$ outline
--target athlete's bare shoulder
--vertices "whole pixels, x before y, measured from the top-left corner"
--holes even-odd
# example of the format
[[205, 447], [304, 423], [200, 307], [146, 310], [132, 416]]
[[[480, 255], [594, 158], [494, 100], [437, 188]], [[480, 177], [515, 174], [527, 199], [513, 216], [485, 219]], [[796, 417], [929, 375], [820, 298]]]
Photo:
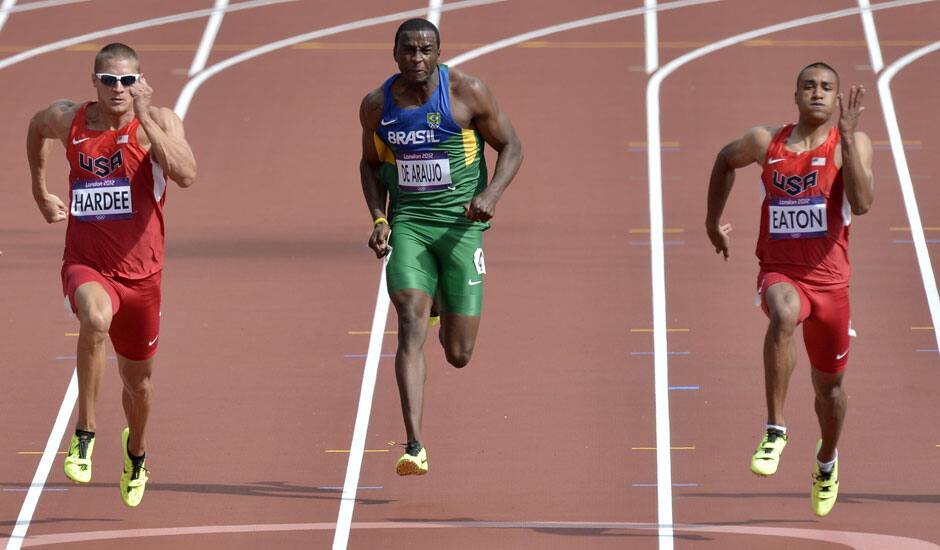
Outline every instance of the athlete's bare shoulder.
[[767, 126], [756, 126], [751, 128], [741, 137], [727, 144], [719, 154], [731, 168], [742, 168], [751, 164], [763, 164], [768, 149], [779, 127]]
[[491, 99], [491, 92], [484, 82], [480, 79], [455, 68], [449, 68], [450, 82], [450, 90], [453, 98], [455, 96], [473, 111], [478, 112], [477, 107]]
[[172, 109], [165, 107], [150, 106], [149, 111], [151, 118], [166, 132], [172, 134], [181, 134], [183, 130], [183, 124], [182, 120]]
[[384, 109], [384, 92], [382, 86], [367, 93], [363, 99], [360, 106], [360, 121], [363, 128], [374, 131], [377, 128]]
[[779, 125], [760, 125], [749, 129], [745, 135], [746, 138], [763, 147], [765, 151], [772, 141], [775, 136], [783, 126]]
[[82, 104], [66, 99], [60, 99], [53, 102], [47, 107], [34, 116], [31, 124], [45, 137], [50, 139], [54, 138], [63, 141], [67, 139], [71, 125], [81, 105]]

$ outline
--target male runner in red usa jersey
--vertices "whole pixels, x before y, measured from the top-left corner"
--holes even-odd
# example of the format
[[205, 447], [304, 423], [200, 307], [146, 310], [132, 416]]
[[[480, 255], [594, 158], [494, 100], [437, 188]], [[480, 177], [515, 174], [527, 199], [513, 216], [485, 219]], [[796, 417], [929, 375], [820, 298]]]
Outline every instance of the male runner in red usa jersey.
[[872, 149], [868, 135], [856, 130], [863, 107], [864, 87], [852, 86], [846, 99], [840, 91], [838, 74], [831, 66], [818, 62], [807, 66], [798, 75], [795, 100], [799, 113], [798, 123], [781, 126], [757, 126], [723, 148], [716, 158], [709, 184], [706, 229], [714, 249], [728, 260], [731, 224], [721, 224], [721, 217], [734, 181], [734, 170], [755, 163], [762, 165], [761, 223], [756, 252], [760, 266], [757, 284], [762, 307], [769, 319], [763, 354], [768, 415], [767, 429], [751, 461], [751, 471], [764, 477], [775, 473], [787, 439], [783, 408], [789, 380], [796, 361], [792, 336], [797, 325], [803, 324], [804, 341], [812, 367], [816, 411], [821, 430], [811, 493], [812, 508], [817, 515], [826, 516], [835, 504], [838, 491], [837, 445], [846, 409], [846, 397], [841, 385], [849, 353], [849, 279], [848, 238], [852, 215], [864, 215], [873, 203], [874, 187], [871, 169]]
[[[82, 104], [60, 99], [32, 117], [27, 138], [27, 153], [32, 179], [32, 193], [47, 223], [68, 221], [62, 271], [63, 290], [69, 308], [81, 321], [77, 347], [78, 400], [79, 410], [77, 424], [64, 465], [65, 474], [76, 483], [89, 483], [96, 424], [95, 409], [97, 394], [105, 364], [105, 342], [110, 335], [123, 384], [122, 401], [129, 426], [123, 430], [124, 470], [119, 483], [124, 504], [135, 508], [141, 501], [149, 475], [145, 467], [145, 430], [151, 404], [151, 375], [159, 338], [161, 276], [164, 257], [164, 207], [167, 178], [186, 188], [196, 181], [196, 163], [178, 116], [169, 109], [150, 106], [153, 91], [142, 74], [136, 52], [125, 44], [109, 44], [96, 55], [92, 80], [98, 100]], [[70, 167], [68, 206], [46, 188], [45, 171], [49, 139], [63, 142]]]

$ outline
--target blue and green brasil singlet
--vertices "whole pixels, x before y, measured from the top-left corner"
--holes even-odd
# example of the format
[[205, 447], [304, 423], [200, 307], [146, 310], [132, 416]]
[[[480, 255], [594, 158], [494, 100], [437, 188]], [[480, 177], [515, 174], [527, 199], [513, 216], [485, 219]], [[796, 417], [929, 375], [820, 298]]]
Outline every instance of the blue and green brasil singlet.
[[449, 72], [446, 65], [438, 65], [439, 84], [429, 100], [417, 108], [401, 109], [396, 104], [390, 87], [401, 74], [392, 75], [383, 85], [384, 105], [381, 121], [374, 136], [375, 145], [382, 164], [378, 175], [388, 188], [390, 199], [389, 217], [393, 223], [407, 221], [444, 223], [448, 225], [475, 225], [485, 229], [490, 224], [470, 221], [465, 217], [463, 206], [487, 186], [487, 170], [483, 152], [484, 141], [477, 130], [460, 128], [451, 115], [449, 90]]

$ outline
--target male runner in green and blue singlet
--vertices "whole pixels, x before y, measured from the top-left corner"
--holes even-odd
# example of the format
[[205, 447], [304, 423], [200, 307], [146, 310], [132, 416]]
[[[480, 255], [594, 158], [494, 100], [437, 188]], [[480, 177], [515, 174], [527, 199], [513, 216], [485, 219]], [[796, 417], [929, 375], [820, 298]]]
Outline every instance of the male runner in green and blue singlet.
[[[485, 268], [481, 238], [495, 212], [496, 203], [520, 167], [523, 157], [521, 144], [507, 116], [499, 108], [492, 93], [482, 81], [439, 63], [440, 37], [437, 27], [422, 18], [405, 21], [396, 32], [393, 54], [400, 71], [363, 99], [360, 110], [363, 155], [360, 164], [362, 189], [374, 223], [369, 245], [379, 258], [390, 254], [387, 267], [388, 289], [399, 318], [396, 372], [408, 442], [396, 466], [398, 475], [422, 475], [428, 471], [427, 453], [421, 442], [421, 420], [426, 369], [423, 352], [432, 304], [437, 293], [441, 319], [440, 337], [448, 363], [459, 368], [469, 363], [480, 323]], [[484, 141], [498, 152], [495, 170], [490, 183], [483, 154]]]

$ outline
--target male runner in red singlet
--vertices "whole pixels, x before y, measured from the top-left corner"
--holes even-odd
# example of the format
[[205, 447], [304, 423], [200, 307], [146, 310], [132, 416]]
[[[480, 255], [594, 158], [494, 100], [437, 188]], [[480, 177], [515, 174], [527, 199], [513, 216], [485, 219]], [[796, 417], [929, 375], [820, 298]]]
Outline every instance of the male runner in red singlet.
[[812, 508], [818, 516], [828, 515], [835, 503], [838, 491], [837, 445], [846, 409], [846, 397], [841, 385], [849, 351], [848, 234], [852, 215], [864, 215], [873, 203], [874, 187], [871, 169], [872, 149], [868, 135], [856, 130], [863, 108], [864, 87], [852, 86], [846, 100], [841, 93], [837, 71], [819, 61], [804, 68], [798, 75], [795, 100], [799, 113], [798, 123], [781, 126], [757, 126], [723, 148], [717, 156], [710, 179], [706, 231], [717, 252], [728, 259], [731, 225], [719, 223], [734, 181], [734, 170], [755, 163], [763, 165], [761, 223], [756, 253], [761, 267], [757, 283], [762, 307], [769, 318], [763, 353], [768, 414], [767, 429], [751, 461], [751, 471], [764, 477], [775, 473], [787, 439], [783, 408], [790, 377], [795, 364], [795, 349], [792, 338], [795, 327], [802, 322], [804, 341], [812, 367], [816, 412], [821, 429], [811, 494]]
[[[159, 337], [161, 272], [164, 258], [164, 207], [167, 177], [185, 188], [196, 182], [196, 163], [178, 116], [169, 109], [150, 106], [153, 90], [142, 76], [136, 51], [123, 44], [109, 44], [96, 55], [92, 80], [98, 101], [82, 103], [59, 99], [33, 117], [28, 130], [27, 153], [32, 179], [32, 191], [40, 211], [49, 224], [68, 220], [62, 271], [63, 290], [68, 306], [80, 321], [77, 354], [79, 415], [64, 466], [65, 474], [76, 483], [89, 483], [96, 425], [95, 406], [101, 376], [105, 366], [105, 342], [109, 335], [114, 347], [123, 384], [122, 400], [128, 425], [123, 431], [124, 471], [119, 482], [124, 503], [135, 508], [141, 501], [149, 474], [145, 467], [145, 430], [152, 400], [151, 375]], [[63, 142], [70, 167], [69, 207], [48, 190], [45, 179], [48, 139]]]

